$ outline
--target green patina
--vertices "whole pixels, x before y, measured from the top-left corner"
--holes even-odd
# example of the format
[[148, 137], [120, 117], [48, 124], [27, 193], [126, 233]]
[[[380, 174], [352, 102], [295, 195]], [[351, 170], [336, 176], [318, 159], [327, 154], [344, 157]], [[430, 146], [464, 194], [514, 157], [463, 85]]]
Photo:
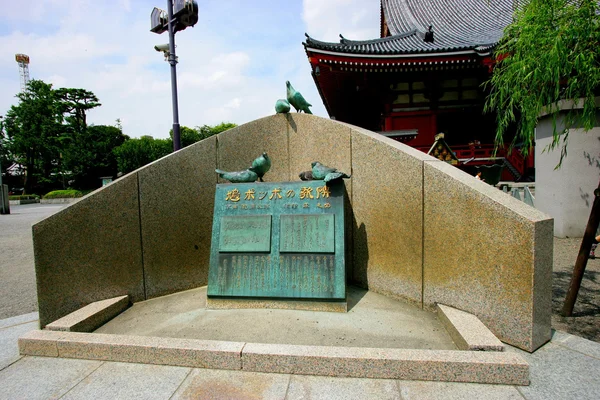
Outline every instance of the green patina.
[[208, 297], [247, 298], [273, 298], [329, 300], [345, 300], [344, 217], [344, 184], [340, 181], [326, 186], [322, 180], [309, 182], [251, 183], [219, 184], [216, 189], [208, 290]]

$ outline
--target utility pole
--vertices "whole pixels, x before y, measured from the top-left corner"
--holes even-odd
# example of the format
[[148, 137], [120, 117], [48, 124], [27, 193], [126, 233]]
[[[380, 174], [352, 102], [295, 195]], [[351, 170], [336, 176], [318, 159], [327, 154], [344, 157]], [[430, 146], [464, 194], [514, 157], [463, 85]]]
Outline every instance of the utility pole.
[[180, 129], [178, 107], [177, 81], [176, 74], [176, 66], [178, 62], [175, 51], [175, 33], [185, 29], [189, 26], [194, 26], [198, 20], [198, 6], [196, 0], [167, 0], [167, 11], [155, 7], [151, 14], [151, 32], [161, 34], [166, 31], [169, 33], [169, 41], [168, 45], [156, 45], [154, 50], [161, 51], [165, 54], [165, 59], [169, 62], [171, 71], [172, 106], [173, 116], [173, 143], [174, 151], [178, 151], [181, 147]]

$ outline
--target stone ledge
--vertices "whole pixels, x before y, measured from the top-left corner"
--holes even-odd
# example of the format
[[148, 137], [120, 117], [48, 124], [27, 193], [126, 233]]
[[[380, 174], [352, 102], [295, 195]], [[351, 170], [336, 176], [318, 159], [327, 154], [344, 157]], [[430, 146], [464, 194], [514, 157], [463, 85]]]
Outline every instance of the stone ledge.
[[437, 313], [440, 320], [457, 346], [460, 350], [483, 351], [504, 351], [504, 345], [475, 315], [447, 306], [441, 304], [437, 304]]
[[35, 330], [27, 333], [19, 338], [18, 341], [19, 354], [23, 355], [53, 357], [58, 357], [58, 353], [57, 342], [61, 334], [60, 332], [48, 332], [39, 330]]
[[125, 295], [92, 303], [78, 310], [71, 313], [66, 316], [46, 325], [45, 329], [56, 331], [85, 332], [91, 332], [93, 331], [124, 311], [129, 305], [129, 296]]
[[239, 370], [258, 372], [283, 373], [346, 377], [486, 383], [494, 384], [529, 385], [529, 366], [519, 354], [510, 352], [486, 352], [439, 350], [426, 350], [285, 345], [150, 337], [50, 331], [32, 331], [19, 339], [19, 349], [21, 355], [43, 356], [140, 363], [205, 368]]
[[283, 345], [248, 343], [244, 348], [242, 355], [243, 370], [247, 371], [315, 375], [388, 379], [469, 382], [496, 384], [529, 385], [529, 367], [523, 358], [514, 353], [502, 352], [474, 352], [443, 350], [425, 350], [339, 347]]
[[310, 301], [262, 299], [239, 299], [217, 298], [207, 298], [206, 305], [207, 309], [217, 310], [230, 309], [281, 309], [307, 311], [338, 312], [347, 313], [347, 301], [336, 302], [322, 301]]

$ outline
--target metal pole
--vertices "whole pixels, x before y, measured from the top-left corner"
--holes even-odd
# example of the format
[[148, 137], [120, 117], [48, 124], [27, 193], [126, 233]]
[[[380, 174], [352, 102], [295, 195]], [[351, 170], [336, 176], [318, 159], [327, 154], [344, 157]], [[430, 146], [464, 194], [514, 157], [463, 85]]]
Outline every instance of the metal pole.
[[176, 68], [177, 60], [175, 50], [175, 39], [173, 13], [173, 0], [167, 0], [168, 23], [169, 43], [169, 53], [168, 60], [171, 67], [172, 106], [173, 110], [173, 145], [174, 151], [178, 151], [181, 147], [180, 133], [180, 129], [178, 111], [177, 81], [176, 74]]
[[[2, 165], [1, 167], [2, 161], [2, 149], [1, 144], [2, 146], [2, 140], [4, 137], [3, 128], [4, 126], [3, 121], [0, 121], [0, 200], [1, 214], [5, 214], [6, 212], [4, 204], [5, 204], [4, 193], [3, 183], [2, 178]], [[0, 119], [4, 117], [0, 116]]]

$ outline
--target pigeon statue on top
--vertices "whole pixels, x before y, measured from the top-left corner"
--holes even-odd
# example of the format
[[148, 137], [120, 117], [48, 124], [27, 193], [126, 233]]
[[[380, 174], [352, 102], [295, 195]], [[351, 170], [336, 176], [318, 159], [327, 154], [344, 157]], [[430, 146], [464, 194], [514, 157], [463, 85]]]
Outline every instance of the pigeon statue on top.
[[271, 166], [271, 161], [266, 152], [263, 152], [260, 156], [255, 159], [252, 163], [251, 169], [256, 173], [260, 182], [264, 182], [263, 177], [269, 170]]
[[298, 92], [294, 89], [289, 81], [286, 81], [287, 93], [287, 99], [290, 104], [295, 108], [297, 112], [303, 111], [308, 114], [313, 114], [309, 109], [312, 105], [306, 101], [300, 92]]
[[313, 180], [312, 171], [304, 171], [299, 174], [299, 178], [303, 181], [308, 181]]
[[290, 110], [290, 103], [285, 99], [278, 99], [276, 102], [275, 107], [276, 113], [280, 114], [284, 114], [289, 112]]
[[251, 167], [242, 171], [228, 172], [218, 169], [215, 170], [218, 175], [232, 183], [239, 183], [254, 182], [258, 179], [258, 175], [253, 169], [253, 167]]
[[337, 179], [344, 178], [350, 178], [351, 176], [340, 171], [335, 168], [329, 167], [324, 165], [317, 161], [311, 162], [312, 170], [312, 178], [315, 180], [324, 180], [326, 183]]

